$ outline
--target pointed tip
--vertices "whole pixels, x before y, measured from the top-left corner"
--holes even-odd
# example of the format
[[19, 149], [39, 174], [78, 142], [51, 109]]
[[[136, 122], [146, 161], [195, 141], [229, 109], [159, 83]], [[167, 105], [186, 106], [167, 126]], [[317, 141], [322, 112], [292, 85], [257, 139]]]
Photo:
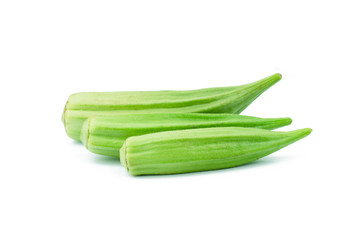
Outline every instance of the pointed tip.
[[309, 135], [312, 131], [312, 129], [310, 128], [303, 128], [305, 129], [300, 129], [305, 136]]
[[247, 84], [235, 87], [242, 90], [246, 93], [242, 92], [241, 96], [240, 94], [239, 100], [241, 101], [237, 109], [234, 110], [233, 113], [240, 113], [247, 107], [257, 98], [268, 89], [282, 79], [282, 75], [278, 73], [272, 75], [257, 81]]
[[261, 92], [263, 92], [272, 86], [276, 83], [281, 80], [282, 76], [280, 73], [276, 73], [276, 74], [271, 75], [265, 78], [253, 83], [254, 85], [255, 86], [260, 87]]
[[272, 75], [267, 78], [273, 78], [275, 82], [276, 82], [282, 79], [282, 75], [280, 73], [276, 73]]
[[281, 118], [275, 119], [273, 128], [272, 129], [278, 128], [290, 125], [292, 123], [292, 119], [287, 117], [285, 118]]
[[312, 129], [310, 128], [302, 128], [304, 129], [300, 129], [289, 132], [290, 133], [294, 136], [294, 138], [298, 140], [307, 136], [312, 132]]
[[283, 117], [285, 118], [271, 118], [264, 120], [269, 124], [265, 124], [262, 128], [270, 130], [272, 130], [286, 126], [290, 125], [292, 123], [292, 119], [287, 117]]
[[292, 119], [287, 117], [288, 118], [281, 118], [282, 120], [283, 126], [286, 126], [291, 124], [292, 123]]
[[[248, 85], [258, 88], [260, 88], [258, 89], [264, 91], [282, 79], [282, 75], [280, 73], [276, 73], [274, 74], [273, 74], [257, 81], [247, 84]], [[237, 87], [242, 87], [243, 85], [239, 86]]]

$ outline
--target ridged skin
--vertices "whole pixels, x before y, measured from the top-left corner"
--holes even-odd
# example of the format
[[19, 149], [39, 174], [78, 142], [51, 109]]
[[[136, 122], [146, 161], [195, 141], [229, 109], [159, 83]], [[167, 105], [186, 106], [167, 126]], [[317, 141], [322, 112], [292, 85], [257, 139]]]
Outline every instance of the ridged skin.
[[92, 116], [107, 116], [120, 113], [136, 113], [140, 112], [145, 113], [163, 112], [184, 113], [240, 113], [260, 95], [266, 90], [281, 79], [281, 74], [275, 74], [261, 80], [245, 85], [230, 87], [224, 87], [185, 91], [155, 91], [133, 92], [91, 92], [77, 93], [70, 96], [65, 107], [62, 118], [68, 136], [76, 140], [80, 140], [80, 135], [82, 126], [85, 120]]
[[128, 137], [163, 131], [216, 127], [248, 127], [266, 129], [273, 129], [288, 125], [292, 122], [290, 118], [261, 118], [231, 114], [218, 114], [196, 113], [149, 113], [145, 114], [120, 114], [116, 116], [98, 117], [91, 117], [84, 122], [81, 134], [81, 140], [86, 147], [91, 151], [98, 154], [119, 157], [119, 150]]
[[133, 175], [172, 174], [220, 169], [233, 167], [248, 163], [270, 154], [310, 134], [311, 129], [307, 128], [288, 132], [276, 132], [268, 130], [248, 128], [232, 127], [222, 127], [220, 128], [208, 128], [184, 130], [162, 132], [149, 134], [140, 136], [131, 137], [126, 140], [120, 151], [120, 156], [121, 164]]

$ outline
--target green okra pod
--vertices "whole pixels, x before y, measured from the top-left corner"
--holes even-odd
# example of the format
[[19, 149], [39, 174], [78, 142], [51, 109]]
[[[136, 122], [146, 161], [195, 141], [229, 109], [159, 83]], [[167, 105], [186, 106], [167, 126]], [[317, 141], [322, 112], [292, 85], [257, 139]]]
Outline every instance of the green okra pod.
[[154, 91], [132, 92], [87, 92], [77, 93], [70, 96], [65, 106], [62, 118], [68, 136], [76, 140], [80, 140], [81, 129], [84, 122], [88, 117], [95, 116], [107, 116], [120, 113], [147, 113], [162, 112], [185, 113], [240, 113], [259, 96], [265, 91], [281, 79], [281, 74], [275, 74], [261, 80], [252, 83], [239, 86], [211, 88], [186, 91]]
[[122, 165], [125, 166], [129, 173], [133, 175], [166, 174], [174, 174], [228, 168], [237, 166], [248, 163], [270, 154], [310, 134], [311, 129], [307, 128], [288, 132], [278, 132], [260, 129], [235, 127], [221, 127], [219, 128], [208, 128], [184, 130], [161, 132], [131, 137], [126, 140], [120, 151], [120, 160]]
[[81, 140], [86, 147], [92, 152], [103, 155], [114, 156], [119, 156], [119, 150], [128, 137], [158, 132], [176, 130], [216, 127], [246, 127], [266, 129], [274, 129], [291, 124], [291, 118], [261, 118], [232, 114], [218, 114], [196, 113], [145, 113], [141, 114], [121, 114], [110, 116], [91, 117], [84, 122], [81, 134]]

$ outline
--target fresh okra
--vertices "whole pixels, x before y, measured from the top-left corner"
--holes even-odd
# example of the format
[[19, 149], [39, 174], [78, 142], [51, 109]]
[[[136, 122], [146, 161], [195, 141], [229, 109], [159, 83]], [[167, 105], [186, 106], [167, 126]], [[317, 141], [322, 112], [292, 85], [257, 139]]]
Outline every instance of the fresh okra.
[[80, 140], [81, 129], [84, 122], [88, 117], [95, 116], [107, 116], [122, 113], [148, 113], [161, 112], [188, 113], [240, 113], [260, 95], [266, 90], [281, 79], [281, 74], [275, 74], [261, 80], [245, 85], [230, 87], [211, 88], [187, 91], [161, 91], [127, 92], [89, 92], [77, 93], [70, 96], [64, 109], [62, 119], [68, 136], [76, 140]]
[[273, 129], [288, 125], [292, 122], [290, 118], [261, 118], [246, 116], [231, 114], [218, 114], [196, 113], [146, 113], [144, 114], [120, 114], [112, 116], [95, 117], [91, 117], [84, 122], [81, 134], [81, 140], [86, 147], [92, 152], [103, 155], [114, 156], [119, 157], [119, 150], [128, 137], [157, 132], [198, 128], [221, 127], [248, 127], [266, 129]]
[[307, 128], [288, 132], [277, 132], [268, 130], [236, 127], [222, 127], [218, 128], [210, 128], [170, 131], [154, 133], [139, 136], [129, 137], [123, 145], [120, 151], [120, 160], [122, 165], [125, 166], [129, 173], [133, 175], [166, 174], [174, 174], [228, 168], [237, 166], [248, 163], [270, 154], [310, 134], [311, 129]]

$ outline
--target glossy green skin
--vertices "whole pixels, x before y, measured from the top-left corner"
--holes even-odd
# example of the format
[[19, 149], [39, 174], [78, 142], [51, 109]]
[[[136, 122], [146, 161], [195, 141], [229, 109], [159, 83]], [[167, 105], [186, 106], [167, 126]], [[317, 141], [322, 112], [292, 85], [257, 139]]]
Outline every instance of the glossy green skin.
[[199, 128], [220, 127], [248, 127], [266, 129], [273, 129], [288, 125], [292, 122], [290, 118], [261, 118], [231, 114], [218, 114], [196, 113], [149, 113], [145, 114], [120, 114], [116, 116], [100, 117], [91, 117], [84, 122], [81, 134], [81, 140], [86, 147], [92, 152], [103, 155], [119, 157], [119, 150], [128, 137], [164, 131], [178, 130]]
[[62, 118], [68, 136], [76, 140], [80, 140], [80, 135], [82, 126], [85, 120], [92, 116], [108, 116], [120, 113], [153, 113], [157, 112], [190, 113], [240, 113], [260, 95], [266, 90], [281, 79], [281, 74], [275, 74], [261, 80], [245, 85], [230, 87], [224, 87], [185, 91], [155, 91], [133, 92], [89, 92], [77, 93], [70, 96], [64, 110]]
[[172, 174], [211, 170], [227, 168], [233, 167], [248, 163], [270, 154], [310, 134], [311, 129], [307, 128], [288, 132], [278, 132], [260, 129], [233, 127], [209, 128], [183, 130], [162, 132], [149, 134], [140, 136], [131, 137], [126, 140], [120, 151], [120, 156], [121, 164], [133, 175]]

